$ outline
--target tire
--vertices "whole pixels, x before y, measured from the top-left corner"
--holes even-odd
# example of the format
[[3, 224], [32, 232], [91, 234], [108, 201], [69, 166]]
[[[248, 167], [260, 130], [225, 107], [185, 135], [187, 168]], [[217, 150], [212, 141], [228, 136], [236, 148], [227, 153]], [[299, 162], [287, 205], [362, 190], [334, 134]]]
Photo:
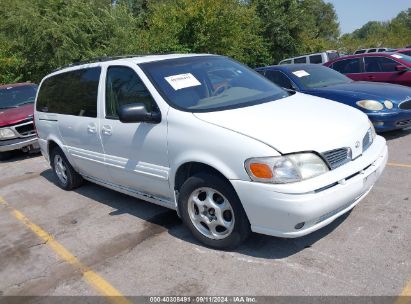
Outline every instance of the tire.
[[181, 187], [178, 199], [179, 212], [185, 225], [189, 228], [194, 237], [207, 246], [217, 249], [234, 249], [244, 242], [251, 233], [250, 224], [240, 201], [236, 193], [229, 182], [218, 176], [206, 173], [201, 173], [188, 178]]
[[50, 157], [50, 161], [56, 181], [56, 184], [63, 189], [68, 191], [76, 188], [82, 185], [84, 180], [81, 175], [76, 172], [67, 159], [62, 150], [58, 146], [51, 151]]
[[5, 152], [0, 152], [0, 161], [4, 161], [10, 159], [12, 157], [13, 153], [9, 151]]

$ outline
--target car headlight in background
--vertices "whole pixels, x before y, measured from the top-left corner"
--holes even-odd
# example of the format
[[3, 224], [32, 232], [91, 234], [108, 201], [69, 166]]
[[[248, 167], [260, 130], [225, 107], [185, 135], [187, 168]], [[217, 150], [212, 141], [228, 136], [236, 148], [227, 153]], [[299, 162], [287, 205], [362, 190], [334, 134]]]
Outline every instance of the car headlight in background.
[[3, 128], [1, 129], [0, 130], [0, 139], [9, 139], [17, 137], [13, 131], [9, 128]]
[[362, 100], [355, 103], [359, 106], [367, 110], [377, 111], [382, 110], [384, 109], [384, 105], [380, 102], [373, 100]]
[[318, 176], [329, 171], [328, 167], [320, 157], [313, 153], [300, 153], [296, 154], [292, 154], [284, 156], [276, 157], [253, 158], [246, 160], [245, 167], [248, 174], [253, 181], [280, 184], [297, 182]]
[[386, 100], [385, 102], [384, 100], [384, 106], [388, 109], [392, 109], [394, 105], [393, 104], [390, 100]]

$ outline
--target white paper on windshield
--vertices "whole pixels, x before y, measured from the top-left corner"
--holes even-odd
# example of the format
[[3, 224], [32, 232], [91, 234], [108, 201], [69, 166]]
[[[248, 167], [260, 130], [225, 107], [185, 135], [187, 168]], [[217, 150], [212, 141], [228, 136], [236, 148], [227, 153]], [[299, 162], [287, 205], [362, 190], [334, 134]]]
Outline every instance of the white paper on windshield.
[[403, 58], [401, 55], [397, 54], [392, 54], [391, 56], [395, 58], [399, 59]]
[[174, 75], [166, 77], [165, 76], [165, 80], [172, 86], [174, 90], [178, 90], [190, 87], [201, 85], [201, 84], [191, 73], [188, 73], [184, 74]]
[[309, 76], [310, 74], [304, 70], [298, 70], [300, 71], [296, 71], [292, 72], [294, 75], [300, 78], [302, 77]]

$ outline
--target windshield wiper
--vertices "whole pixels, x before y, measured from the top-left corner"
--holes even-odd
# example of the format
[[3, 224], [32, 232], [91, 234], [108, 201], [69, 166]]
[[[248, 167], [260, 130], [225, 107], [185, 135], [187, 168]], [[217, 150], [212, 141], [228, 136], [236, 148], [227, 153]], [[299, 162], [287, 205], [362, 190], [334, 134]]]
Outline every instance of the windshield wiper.
[[10, 106], [6, 107], [0, 107], [0, 109], [5, 109], [16, 108], [19, 106]]
[[34, 101], [32, 100], [28, 101], [26, 101], [22, 103], [21, 103], [17, 105], [19, 106], [27, 104], [34, 103]]

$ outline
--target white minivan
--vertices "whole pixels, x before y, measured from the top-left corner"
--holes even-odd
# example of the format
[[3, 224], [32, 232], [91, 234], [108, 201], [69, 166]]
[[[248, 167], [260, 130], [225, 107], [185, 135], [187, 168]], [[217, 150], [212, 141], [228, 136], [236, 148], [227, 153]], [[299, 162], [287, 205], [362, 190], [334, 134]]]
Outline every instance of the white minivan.
[[42, 80], [36, 99], [35, 121], [42, 153], [52, 167], [58, 185], [67, 191], [81, 185], [83, 179], [175, 210], [196, 238], [208, 246], [216, 248], [234, 248], [247, 238], [251, 231], [279, 237], [292, 238], [305, 235], [323, 227], [350, 210], [369, 192], [384, 169], [387, 159], [386, 140], [376, 135], [372, 125], [365, 114], [351, 107], [331, 101], [282, 89], [252, 70], [227, 57], [212, 55], [174, 54], [99, 60], [63, 68], [47, 76]]
[[340, 55], [338, 51], [334, 50], [329, 50], [322, 52], [299, 56], [285, 59], [279, 62], [280, 65], [289, 64], [322, 64], [340, 57]]

